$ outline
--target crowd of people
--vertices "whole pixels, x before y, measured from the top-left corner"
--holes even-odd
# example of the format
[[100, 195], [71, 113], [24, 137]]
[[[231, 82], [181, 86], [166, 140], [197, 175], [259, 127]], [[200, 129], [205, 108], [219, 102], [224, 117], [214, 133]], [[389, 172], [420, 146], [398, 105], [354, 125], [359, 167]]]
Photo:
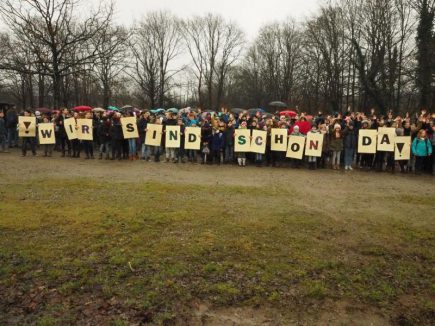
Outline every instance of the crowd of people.
[[[430, 113], [423, 110], [414, 115], [394, 116], [391, 111], [384, 115], [377, 115], [373, 109], [367, 114], [360, 112], [350, 112], [325, 115], [320, 112], [314, 116], [299, 113], [292, 115], [278, 112], [272, 114], [259, 110], [254, 112], [245, 110], [232, 111], [224, 108], [219, 112], [203, 112], [199, 109], [144, 111], [118, 112], [114, 111], [94, 112], [75, 112], [64, 108], [54, 112], [43, 113], [26, 110], [22, 114], [26, 116], [36, 116], [37, 123], [54, 123], [56, 138], [56, 145], [38, 145], [37, 137], [20, 138], [22, 155], [26, 156], [29, 149], [35, 156], [38, 147], [45, 156], [52, 156], [52, 152], [60, 152], [62, 157], [93, 159], [120, 160], [141, 160], [160, 162], [215, 164], [237, 164], [242, 167], [251, 164], [258, 166], [288, 166], [296, 169], [306, 166], [310, 169], [326, 168], [352, 170], [356, 168], [364, 170], [411, 172], [420, 173], [425, 172], [435, 174], [434, 148], [435, 144], [435, 113]], [[380, 127], [394, 127], [398, 136], [408, 136], [412, 137], [411, 156], [410, 160], [395, 160], [394, 152], [385, 152], [379, 151], [374, 154], [358, 154], [357, 143], [359, 129], [376, 129]], [[271, 151], [270, 135], [272, 128], [285, 128], [288, 135], [306, 136], [310, 132], [323, 134], [323, 145], [321, 157], [305, 157], [301, 160], [286, 158], [286, 152]], [[145, 140], [148, 124], [163, 124], [163, 134], [166, 126], [179, 125], [182, 136], [185, 127], [201, 127], [201, 146], [199, 150], [184, 149], [184, 137], [181, 137], [180, 148], [166, 148], [164, 136], [159, 146], [150, 146], [145, 144]], [[234, 151], [234, 132], [238, 129], [259, 129], [269, 132], [265, 154]], [[6, 146], [18, 147], [17, 131], [18, 113], [13, 109], [6, 112], [0, 112], [0, 150], [6, 151]], [[93, 119], [93, 140], [69, 140], [63, 122], [70, 117]], [[125, 116], [137, 118], [138, 138], [124, 139], [120, 119]]]

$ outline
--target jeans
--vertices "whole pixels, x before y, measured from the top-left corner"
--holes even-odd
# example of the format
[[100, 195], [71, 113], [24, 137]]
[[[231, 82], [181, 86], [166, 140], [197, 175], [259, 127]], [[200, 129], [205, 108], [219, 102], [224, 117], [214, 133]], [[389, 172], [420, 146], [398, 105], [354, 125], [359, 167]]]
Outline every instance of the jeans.
[[333, 166], [337, 165], [341, 165], [340, 164], [341, 151], [332, 151], [332, 164]]
[[350, 166], [352, 165], [354, 153], [355, 149], [353, 148], [345, 148], [344, 155], [344, 165], [346, 166]]
[[93, 141], [89, 140], [83, 140], [82, 143], [83, 148], [85, 152], [87, 158], [93, 157]]
[[195, 150], [187, 150], [187, 153], [188, 159], [192, 161], [193, 162], [195, 162], [197, 158], [197, 151]]
[[184, 163], [184, 159], [185, 153], [184, 147], [179, 147], [181, 148], [176, 149], [176, 156], [177, 160], [182, 160]]
[[110, 150], [110, 141], [106, 141], [101, 144], [99, 149], [100, 157], [102, 157], [104, 151], [106, 159], [108, 159], [110, 155], [109, 156]]
[[155, 160], [157, 162], [161, 161], [160, 160], [160, 156], [162, 153], [162, 147], [160, 146], [152, 146], [153, 148]]
[[136, 155], [136, 138], [130, 138], [132, 139], [128, 139], [129, 149], [129, 155], [132, 156]]
[[141, 158], [147, 160], [151, 155], [151, 149], [149, 145], [145, 145], [145, 143], [143, 143], [141, 149]]
[[175, 156], [176, 150], [175, 148], [168, 148], [164, 149], [166, 150], [166, 159], [170, 159], [175, 160]]
[[234, 146], [232, 145], [226, 145], [225, 148], [225, 162], [232, 162], [233, 160]]
[[13, 146], [17, 145], [17, 132], [16, 128], [9, 128], [8, 131], [8, 143], [9, 147], [15, 147]]

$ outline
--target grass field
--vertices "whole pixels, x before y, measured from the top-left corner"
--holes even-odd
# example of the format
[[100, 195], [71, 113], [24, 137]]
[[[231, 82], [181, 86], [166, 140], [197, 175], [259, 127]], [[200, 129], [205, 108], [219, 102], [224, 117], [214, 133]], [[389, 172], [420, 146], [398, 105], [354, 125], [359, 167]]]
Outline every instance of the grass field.
[[433, 177], [396, 176], [373, 173], [247, 168], [145, 163], [91, 161], [54, 158], [19, 158], [16, 152], [0, 156], [2, 167], [0, 179], [0, 325], [68, 325], [138, 325], [142, 324], [211, 325], [285, 325], [289, 324], [430, 325], [435, 319], [435, 202]]

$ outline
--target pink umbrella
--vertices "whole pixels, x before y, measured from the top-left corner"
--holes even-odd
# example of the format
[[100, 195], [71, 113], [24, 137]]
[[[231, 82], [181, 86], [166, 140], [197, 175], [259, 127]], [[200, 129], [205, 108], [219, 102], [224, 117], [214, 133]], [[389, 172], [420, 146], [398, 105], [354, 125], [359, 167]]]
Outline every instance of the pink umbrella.
[[71, 110], [78, 112], [92, 111], [92, 107], [86, 106], [77, 106], [75, 107]]

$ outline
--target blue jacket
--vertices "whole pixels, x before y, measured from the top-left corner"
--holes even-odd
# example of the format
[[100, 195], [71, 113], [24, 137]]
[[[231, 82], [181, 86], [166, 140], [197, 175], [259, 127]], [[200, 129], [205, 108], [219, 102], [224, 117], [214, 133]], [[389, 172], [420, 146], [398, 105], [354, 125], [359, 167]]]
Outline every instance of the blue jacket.
[[213, 133], [215, 134], [212, 136], [212, 150], [222, 150], [224, 147], [225, 142], [224, 144], [225, 137], [223, 133], [221, 132], [217, 133]]
[[422, 140], [416, 137], [412, 143], [412, 153], [416, 156], [430, 156], [432, 153], [432, 145], [429, 139]]

